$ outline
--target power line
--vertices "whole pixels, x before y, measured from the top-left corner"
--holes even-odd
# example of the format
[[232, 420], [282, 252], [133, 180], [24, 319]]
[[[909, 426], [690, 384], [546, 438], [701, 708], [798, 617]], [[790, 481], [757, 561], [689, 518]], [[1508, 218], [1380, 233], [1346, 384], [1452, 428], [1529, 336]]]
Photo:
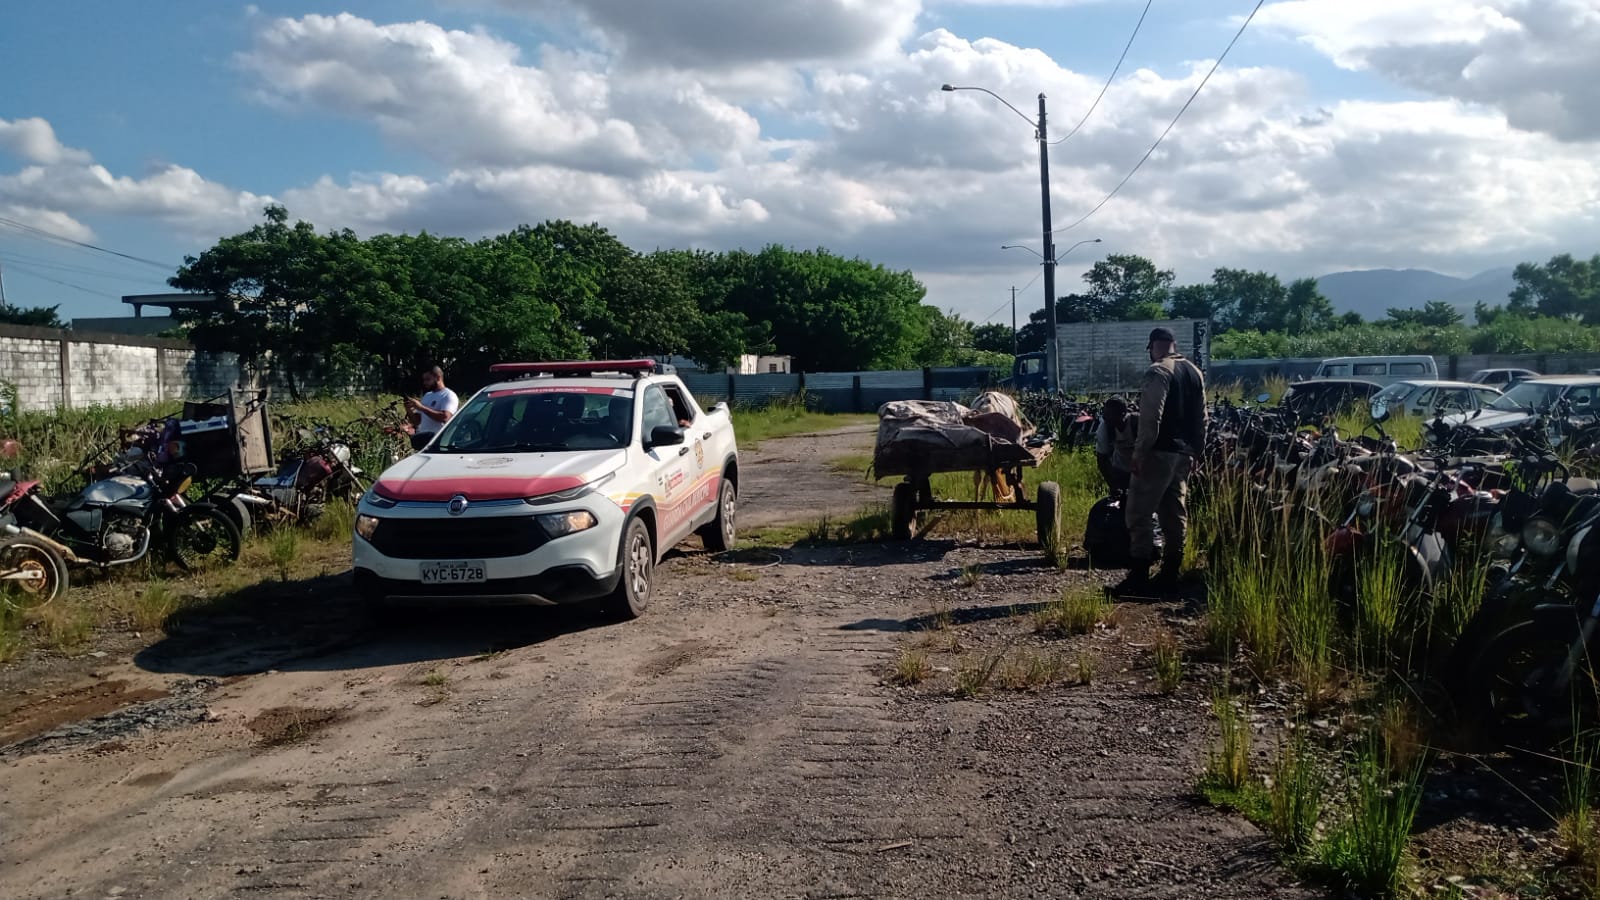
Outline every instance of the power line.
[[1107, 204], [1128, 182], [1149, 158], [1182, 117], [1247, 28], [1254, 16], [1264, 4], [1265, 0], [1259, 1], [1203, 79], [1166, 128], [1127, 175], [1116, 185], [1108, 195], [1080, 218], [1067, 226], [1053, 229], [1054, 233], [1065, 232], [1080, 225]]
[[110, 295], [104, 290], [98, 290], [74, 283], [56, 279], [24, 266], [13, 263], [9, 267], [14, 271], [23, 272], [37, 279], [73, 289], [101, 298], [106, 298]]
[[87, 267], [52, 260], [48, 258], [6, 250], [0, 250], [0, 261], [18, 262], [29, 266], [111, 280], [131, 281], [149, 278], [147, 276]]
[[1141, 27], [1154, 0], [1148, 0], [1122, 53], [1100, 92], [1088, 110], [1071, 131], [1061, 138], [1048, 143], [1055, 145], [1064, 142], [1078, 132], [1095, 110], [1109, 88], [1125, 59], [1129, 50]]
[[169, 264], [80, 241], [4, 217], [0, 217], [0, 224], [9, 227], [64, 243], [145, 264], [170, 272], [178, 268]]

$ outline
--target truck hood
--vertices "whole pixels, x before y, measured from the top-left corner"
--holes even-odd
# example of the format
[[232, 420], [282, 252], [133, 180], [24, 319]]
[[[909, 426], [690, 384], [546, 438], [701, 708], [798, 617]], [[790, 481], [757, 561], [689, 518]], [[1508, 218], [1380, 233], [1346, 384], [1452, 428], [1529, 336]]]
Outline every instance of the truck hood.
[[459, 494], [472, 501], [523, 499], [577, 488], [617, 470], [625, 462], [626, 450], [616, 449], [549, 453], [449, 454], [421, 453], [405, 459], [386, 470], [372, 488], [377, 495], [395, 501], [446, 501]]

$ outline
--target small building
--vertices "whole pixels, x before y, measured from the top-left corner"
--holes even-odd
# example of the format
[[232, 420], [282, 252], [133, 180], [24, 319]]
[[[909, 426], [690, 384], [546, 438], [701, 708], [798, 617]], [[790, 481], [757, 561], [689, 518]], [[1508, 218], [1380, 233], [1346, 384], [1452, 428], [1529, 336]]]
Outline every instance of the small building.
[[134, 306], [134, 318], [142, 318], [143, 307], [152, 306], [166, 309], [169, 315], [180, 309], [213, 309], [221, 304], [222, 298], [212, 294], [186, 293], [162, 293], [158, 294], [124, 295], [121, 299], [123, 303]]
[[745, 354], [739, 358], [739, 363], [737, 367], [729, 367], [728, 374], [752, 375], [757, 374], [791, 374], [792, 355], [767, 355]]

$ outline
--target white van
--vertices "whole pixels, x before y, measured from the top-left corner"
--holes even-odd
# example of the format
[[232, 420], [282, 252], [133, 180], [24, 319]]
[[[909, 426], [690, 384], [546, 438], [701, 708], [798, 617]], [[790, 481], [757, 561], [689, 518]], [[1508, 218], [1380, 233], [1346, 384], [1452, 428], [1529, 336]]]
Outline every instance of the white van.
[[1354, 379], [1386, 385], [1403, 380], [1438, 380], [1438, 370], [1434, 358], [1426, 355], [1410, 355], [1406, 356], [1365, 356], [1332, 358], [1323, 360], [1319, 365], [1314, 377], [1320, 379]]

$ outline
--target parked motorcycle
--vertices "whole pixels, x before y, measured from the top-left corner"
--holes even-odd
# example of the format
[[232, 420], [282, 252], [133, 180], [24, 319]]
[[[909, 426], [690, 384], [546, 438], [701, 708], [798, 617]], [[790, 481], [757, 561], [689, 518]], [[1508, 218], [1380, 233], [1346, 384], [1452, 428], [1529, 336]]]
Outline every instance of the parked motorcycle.
[[282, 458], [279, 469], [274, 473], [257, 479], [253, 484], [253, 491], [239, 494], [237, 499], [259, 506], [273, 506], [286, 512], [302, 523], [313, 521], [320, 516], [330, 501], [341, 500], [353, 504], [367, 488], [364, 471], [352, 463], [353, 450], [350, 443], [337, 436], [326, 426], [298, 429], [299, 446]]
[[105, 570], [134, 563], [149, 556], [153, 548], [187, 571], [238, 560], [243, 542], [239, 530], [222, 510], [210, 503], [191, 504], [183, 497], [193, 481], [194, 466], [183, 464], [156, 469], [137, 447], [123, 454], [77, 495], [48, 498], [37, 481], [18, 483], [0, 505], [0, 529], [44, 543], [69, 564]]

